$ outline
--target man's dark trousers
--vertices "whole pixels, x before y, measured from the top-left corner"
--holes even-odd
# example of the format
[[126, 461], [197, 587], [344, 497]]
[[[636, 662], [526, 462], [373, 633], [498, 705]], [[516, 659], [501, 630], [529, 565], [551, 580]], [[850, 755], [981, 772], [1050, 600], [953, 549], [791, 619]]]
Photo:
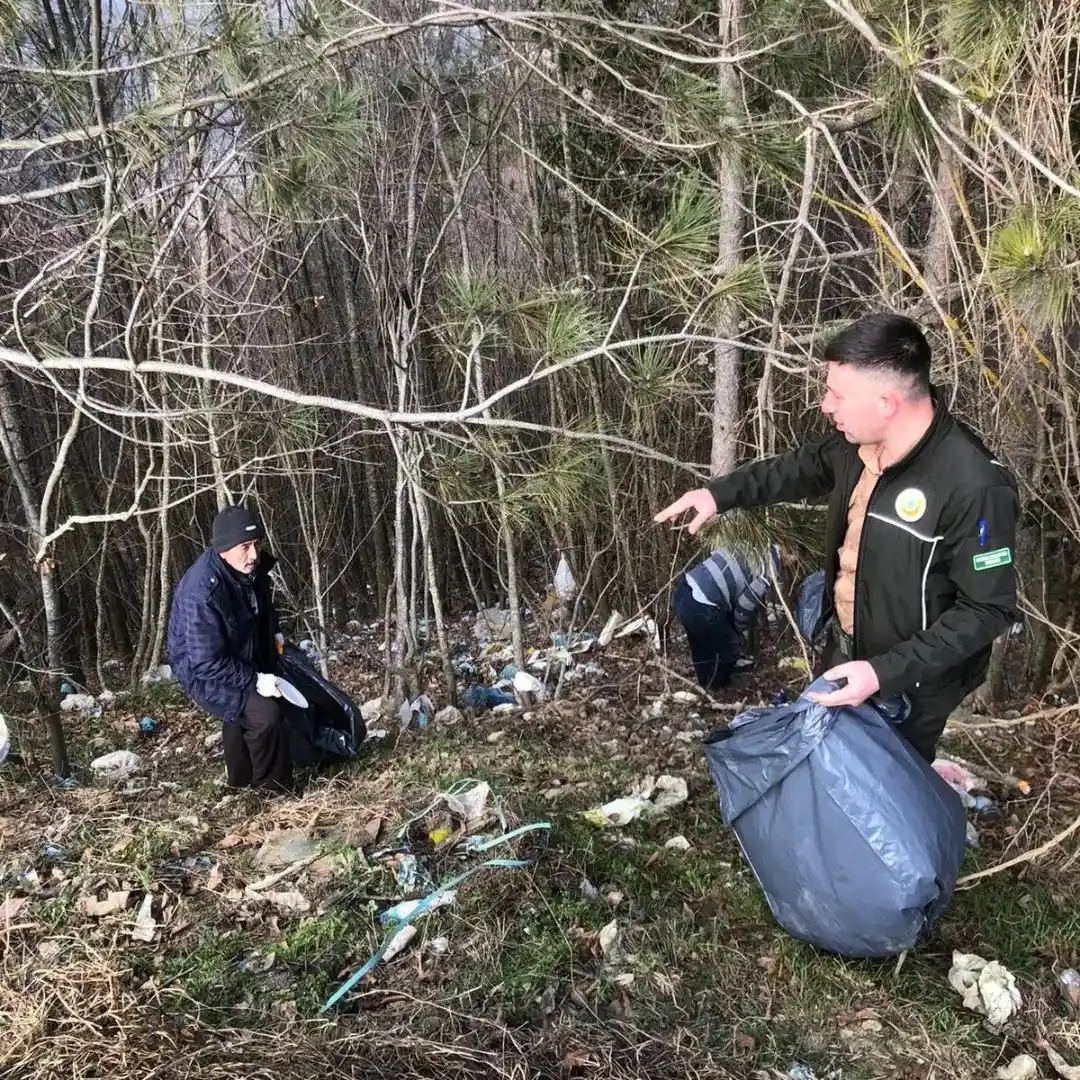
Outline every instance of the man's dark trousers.
[[703, 688], [712, 690], [729, 686], [740, 654], [742, 639], [735, 627], [731, 610], [701, 603], [695, 599], [684, 577], [675, 588], [672, 600], [673, 611], [686, 632], [696, 677]]
[[274, 791], [290, 791], [292, 784], [292, 764], [284, 728], [283, 711], [277, 699], [264, 697], [251, 686], [243, 712], [236, 721], [223, 723], [223, 745], [228, 783], [232, 787], [252, 787]]

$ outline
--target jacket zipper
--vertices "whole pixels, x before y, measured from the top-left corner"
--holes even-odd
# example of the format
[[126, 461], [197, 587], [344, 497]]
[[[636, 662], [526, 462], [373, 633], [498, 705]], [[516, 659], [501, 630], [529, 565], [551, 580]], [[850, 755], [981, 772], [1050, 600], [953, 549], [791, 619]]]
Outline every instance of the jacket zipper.
[[[856, 561], [854, 584], [854, 594], [852, 636], [852, 646], [853, 658], [859, 654], [858, 642], [859, 622], [859, 601], [861, 574], [861, 567], [865, 548], [866, 532], [870, 519], [870, 515], [884, 470], [878, 474], [867, 501]], [[861, 471], [856, 477], [855, 484], [848, 498], [848, 511], [850, 514], [850, 499], [858, 485], [861, 475]], [[865, 469], [867, 465], [858, 459]]]

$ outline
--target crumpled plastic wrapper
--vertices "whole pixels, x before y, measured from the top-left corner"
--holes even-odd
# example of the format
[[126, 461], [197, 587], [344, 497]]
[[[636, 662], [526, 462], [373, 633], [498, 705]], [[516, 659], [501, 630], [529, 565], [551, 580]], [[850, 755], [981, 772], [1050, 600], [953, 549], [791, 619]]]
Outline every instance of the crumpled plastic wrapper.
[[993, 1029], [1001, 1029], [1020, 1007], [1022, 1000], [1013, 973], [996, 961], [988, 961], [978, 955], [953, 952], [953, 964], [948, 977], [949, 983], [963, 998], [963, 1003], [966, 1008], [986, 1016], [988, 1025]]

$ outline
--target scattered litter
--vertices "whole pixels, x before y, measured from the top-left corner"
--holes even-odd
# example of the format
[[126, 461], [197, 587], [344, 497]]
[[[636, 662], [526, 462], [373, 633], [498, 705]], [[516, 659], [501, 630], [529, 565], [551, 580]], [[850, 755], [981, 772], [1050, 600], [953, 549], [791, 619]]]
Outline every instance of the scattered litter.
[[416, 927], [410, 924], [402, 927], [397, 932], [383, 951], [382, 960], [387, 961], [392, 959], [405, 949], [416, 935], [417, 931]]
[[1046, 1053], [1051, 1065], [1063, 1080], [1080, 1080], [1080, 1066], [1071, 1066], [1067, 1064], [1062, 1056], [1048, 1043], [1040, 1039], [1037, 1043], [1038, 1047]]
[[7, 897], [0, 905], [0, 929], [5, 928], [9, 924], [14, 922], [15, 917], [22, 908], [29, 903], [29, 897]]
[[500, 690], [493, 688], [475, 684], [465, 688], [460, 697], [460, 703], [463, 708], [474, 709], [490, 709], [504, 704], [516, 705], [515, 699], [510, 695]]
[[109, 890], [105, 899], [99, 901], [93, 893], [80, 898], [77, 907], [80, 912], [91, 917], [100, 918], [125, 909], [130, 895], [129, 890]]
[[505, 731], [497, 730], [492, 732], [487, 736], [486, 740], [489, 744], [493, 744], [501, 740], [505, 735]]
[[255, 864], [261, 869], [289, 866], [294, 863], [317, 855], [317, 847], [310, 837], [303, 830], [294, 828], [275, 832], [266, 838], [255, 858]]
[[965, 844], [970, 849], [977, 849], [980, 844], [980, 839], [978, 831], [971, 822], [966, 822]]
[[669, 839], [664, 845], [665, 849], [673, 850], [681, 852], [685, 852], [689, 850], [692, 845], [683, 835], [678, 835]]
[[663, 811], [686, 802], [688, 798], [688, 787], [685, 779], [667, 775], [662, 775], [657, 778], [655, 785], [656, 793], [652, 803], [658, 811]]
[[471, 676], [475, 676], [478, 672], [477, 666], [470, 656], [465, 653], [461, 653], [454, 656], [451, 661], [451, 665], [454, 672], [458, 677]]
[[599, 943], [602, 955], [606, 958], [611, 958], [615, 949], [618, 938], [618, 926], [616, 920], [612, 920], [601, 929], [599, 933]]
[[259, 894], [263, 898], [268, 901], [282, 914], [304, 914], [311, 910], [310, 902], [298, 890], [294, 890], [267, 892]]
[[141, 679], [142, 684], [145, 685], [170, 682], [174, 681], [171, 667], [166, 663], [144, 673]]
[[624, 900], [624, 895], [621, 891], [615, 890], [611, 890], [604, 898], [608, 905], [614, 909], [618, 907]]
[[995, 1080], [1036, 1080], [1038, 1073], [1038, 1068], [1036, 1060], [1028, 1054], [1022, 1054], [1015, 1057], [1008, 1065], [998, 1068], [995, 1073]]
[[672, 693], [671, 696], [672, 700], [684, 704], [695, 704], [699, 702], [699, 695], [689, 691], [680, 690]]
[[209, 750], [213, 749], [223, 743], [223, 732], [218, 730], [205, 737], [203, 741], [205, 748]]
[[100, 757], [92, 761], [90, 767], [97, 778], [110, 782], [118, 782], [127, 779], [135, 774], [143, 765], [142, 759], [136, 754], [127, 750], [120, 750]]
[[435, 714], [434, 719], [435, 724], [440, 725], [450, 725], [458, 723], [463, 719], [463, 715], [459, 709], [451, 705], [442, 709]]
[[516, 671], [512, 678], [514, 689], [520, 693], [525, 694], [542, 694], [544, 688], [542, 682], [534, 676], [525, 671]]
[[434, 704], [426, 694], [421, 694], [411, 701], [402, 703], [398, 713], [398, 717], [404, 727], [409, 727], [413, 720], [417, 720], [418, 726], [422, 727], [426, 725], [435, 712]]
[[655, 620], [647, 616], [640, 617], [630, 620], [621, 627], [614, 636], [619, 639], [633, 634], [642, 633], [651, 638], [654, 648], [659, 650], [661, 646], [659, 634]]
[[963, 798], [973, 791], [985, 791], [987, 786], [986, 781], [961, 765], [946, 758], [939, 758], [934, 761], [932, 768]]
[[496, 706], [492, 711], [493, 714], [506, 715], [516, 710], [516, 703], [505, 703]]
[[79, 712], [89, 715], [100, 715], [102, 710], [100, 703], [92, 695], [86, 694], [72, 693], [62, 697], [60, 708], [64, 712]]
[[816, 1074], [810, 1067], [800, 1063], [794, 1063], [788, 1070], [787, 1077], [791, 1080], [817, 1080]]
[[583, 817], [591, 824], [601, 827], [622, 827], [641, 817], [644, 812], [652, 806], [648, 800], [635, 797], [623, 797], [584, 812]]
[[600, 647], [605, 647], [609, 645], [613, 638], [616, 629], [622, 621], [622, 617], [619, 612], [613, 611], [607, 621], [598, 638], [598, 643]]
[[794, 670], [809, 676], [811, 672], [810, 666], [806, 658], [801, 656], [787, 656], [780, 658], [777, 665], [779, 669]]
[[510, 613], [496, 608], [487, 608], [477, 613], [473, 630], [474, 635], [478, 641], [508, 641], [511, 637], [511, 620]]
[[137, 913], [134, 927], [131, 935], [133, 940], [146, 943], [151, 943], [155, 937], [157, 925], [152, 913], [153, 896], [147, 891]]
[[456, 898], [456, 891], [452, 889], [438, 890], [425, 899], [416, 899], [404, 901], [385, 911], [380, 916], [380, 921], [383, 926], [389, 926], [399, 923], [403, 923], [419, 915], [423, 915], [442, 907], [450, 906]]
[[1057, 975], [1055, 981], [1068, 1012], [1075, 1018], [1080, 1018], [1080, 973], [1073, 969], [1067, 969]]
[[448, 937], [442, 936], [429, 940], [427, 947], [429, 951], [434, 955], [444, 955], [449, 952], [450, 946]]
[[242, 959], [237, 965], [237, 969], [242, 972], [249, 973], [263, 974], [271, 970], [276, 960], [276, 954], [272, 950], [264, 953], [259, 951], [254, 952]]
[[0, 713], [0, 765], [6, 760], [10, 751], [10, 737], [5, 718]]
[[987, 961], [978, 955], [953, 952], [953, 964], [948, 977], [950, 985], [962, 995], [964, 1007], [987, 1016], [987, 1024], [993, 1029], [1000, 1029], [1021, 1006], [1022, 1000], [1013, 974], [997, 961]]
[[139, 728], [142, 733], [152, 733], [158, 726], [158, 721], [150, 716], [145, 716], [139, 719]]
[[366, 731], [365, 741], [375, 741], [384, 739], [388, 737], [389, 731], [383, 728], [373, 728]]
[[370, 700], [362, 704], [360, 708], [361, 717], [366, 723], [376, 719], [382, 714], [383, 706], [383, 698], [379, 697]]
[[445, 795], [445, 801], [448, 808], [465, 822], [466, 827], [470, 829], [481, 823], [485, 816], [486, 807], [490, 794], [490, 785], [486, 782], [481, 782], [461, 793], [454, 793]]
[[447, 826], [442, 826], [429, 831], [428, 837], [433, 846], [437, 847], [447, 841], [453, 834], [453, 829]]
[[689, 796], [685, 779], [663, 775], [655, 779], [646, 776], [631, 795], [585, 811], [583, 815], [588, 822], [599, 827], [621, 827], [641, 817], [658, 817], [671, 808], [685, 802]]
[[564, 555], [560, 554], [559, 561], [554, 576], [553, 584], [557, 597], [564, 603], [571, 603], [579, 590], [568, 562]]
[[405, 892], [413, 891], [419, 887], [421, 868], [416, 856], [410, 853], [402, 854], [398, 862], [396, 874], [396, 880], [399, 887]]

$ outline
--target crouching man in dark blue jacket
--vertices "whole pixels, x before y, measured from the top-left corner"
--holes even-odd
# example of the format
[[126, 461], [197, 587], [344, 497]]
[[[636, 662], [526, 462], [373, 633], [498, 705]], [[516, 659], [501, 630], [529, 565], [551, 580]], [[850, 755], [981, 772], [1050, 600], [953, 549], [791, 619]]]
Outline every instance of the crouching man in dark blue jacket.
[[273, 601], [269, 573], [276, 560], [261, 547], [266, 533], [260, 520], [240, 505], [221, 510], [213, 523], [210, 549], [203, 553], [187, 571], [175, 589], [168, 630], [168, 654], [173, 673], [185, 693], [207, 711], [223, 720], [223, 742], [228, 782], [231, 787], [252, 787], [278, 792], [291, 790], [292, 768], [274, 672], [283, 642]]

